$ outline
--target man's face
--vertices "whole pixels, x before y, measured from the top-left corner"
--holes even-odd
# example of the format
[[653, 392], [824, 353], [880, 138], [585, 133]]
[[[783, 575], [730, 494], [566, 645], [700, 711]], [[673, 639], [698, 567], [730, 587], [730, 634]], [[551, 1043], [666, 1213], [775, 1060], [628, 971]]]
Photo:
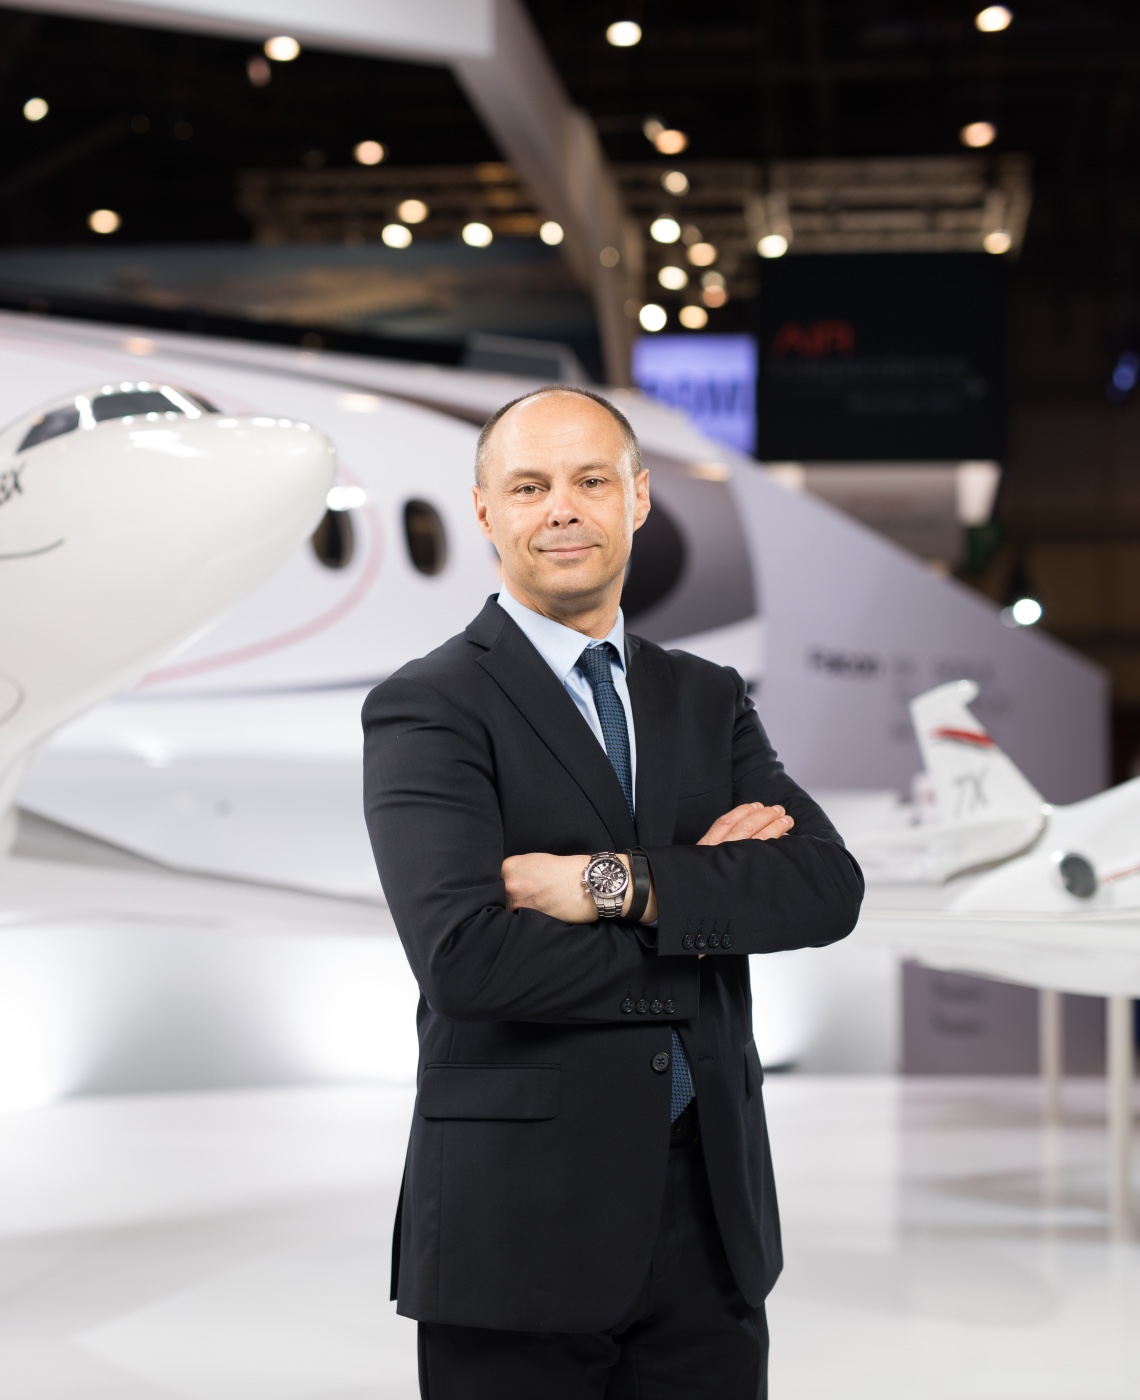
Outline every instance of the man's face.
[[481, 527], [499, 552], [506, 581], [519, 600], [553, 616], [607, 603], [611, 588], [619, 593], [635, 530], [644, 522], [650, 508], [647, 471], [632, 478], [619, 426], [603, 407], [579, 395], [553, 391], [520, 404], [499, 421], [490, 440], [483, 485], [475, 488], [476, 513]]

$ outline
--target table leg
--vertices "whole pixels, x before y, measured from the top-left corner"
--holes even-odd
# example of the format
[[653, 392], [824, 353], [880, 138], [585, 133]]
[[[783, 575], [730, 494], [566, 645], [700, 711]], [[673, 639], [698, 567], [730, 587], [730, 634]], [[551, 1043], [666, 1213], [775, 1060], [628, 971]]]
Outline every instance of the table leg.
[[1058, 990], [1044, 988], [1039, 990], [1039, 1068], [1042, 1079], [1045, 1122], [1051, 1126], [1058, 1126], [1061, 1120], [1061, 1099], [1063, 1072], [1063, 1040], [1062, 995]]
[[1118, 1234], [1130, 1234], [1132, 1221], [1131, 1156], [1133, 1128], [1133, 1092], [1134, 1058], [1133, 1003], [1130, 997], [1113, 996], [1107, 999], [1107, 1062], [1110, 1163], [1110, 1209], [1113, 1226]]

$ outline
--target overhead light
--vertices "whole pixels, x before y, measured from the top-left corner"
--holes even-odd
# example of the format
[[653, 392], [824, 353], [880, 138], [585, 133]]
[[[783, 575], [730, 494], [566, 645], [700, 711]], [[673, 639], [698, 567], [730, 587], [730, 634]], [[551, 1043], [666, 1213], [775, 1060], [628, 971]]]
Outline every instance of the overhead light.
[[1140, 382], [1140, 356], [1135, 349], [1126, 349], [1119, 354], [1112, 370], [1107, 392], [1111, 402], [1120, 403], [1130, 396]]
[[642, 124], [642, 130], [647, 140], [651, 143], [655, 143], [658, 135], [665, 130], [664, 124], [658, 117], [647, 117]]
[[658, 280], [661, 286], [672, 291], [682, 290], [688, 283], [688, 273], [682, 268], [675, 265], [665, 265], [658, 271]]
[[255, 87], [265, 87], [271, 82], [272, 74], [270, 65], [262, 54], [254, 54], [247, 60], [246, 69], [248, 80]]
[[1005, 229], [994, 229], [985, 234], [982, 241], [984, 250], [989, 254], [1000, 255], [1009, 251], [1013, 241], [1011, 233]]
[[96, 209], [88, 215], [87, 222], [90, 229], [97, 234], [106, 235], [116, 232], [121, 226], [121, 216], [116, 211], [109, 209]]
[[689, 145], [689, 139], [686, 133], [677, 129], [662, 129], [653, 139], [653, 143], [659, 153], [666, 155], [677, 155], [683, 152]]
[[960, 129], [959, 138], [962, 144], [971, 148], [983, 148], [989, 146], [996, 140], [997, 132], [995, 125], [987, 121], [975, 121], [964, 126]]
[[788, 237], [779, 233], [770, 233], [760, 238], [757, 244], [757, 252], [766, 259], [772, 259], [782, 257], [787, 253], [789, 245]]
[[366, 166], [374, 166], [379, 164], [386, 158], [387, 152], [383, 144], [374, 140], [363, 140], [356, 144], [353, 151], [354, 158], [359, 163]]
[[668, 216], [660, 216], [651, 223], [649, 231], [652, 238], [656, 241], [663, 244], [673, 244], [679, 240], [681, 233], [680, 224], [674, 219]]
[[643, 329], [651, 333], [659, 332], [667, 323], [667, 314], [664, 308], [659, 305], [651, 303], [643, 305], [639, 313], [639, 321]]
[[189, 121], [181, 120], [174, 124], [173, 129], [173, 134], [176, 140], [187, 141], [193, 138], [193, 126]]
[[714, 287], [724, 289], [726, 285], [725, 277], [718, 271], [713, 270], [704, 272], [701, 276], [701, 285], [705, 290]]
[[23, 104], [23, 114], [26, 120], [33, 123], [41, 120], [49, 113], [49, 103], [41, 97], [32, 97]]
[[462, 230], [463, 241], [470, 246], [483, 248], [490, 245], [493, 240], [493, 232], [487, 224], [475, 221], [467, 223]]
[[617, 47], [631, 47], [637, 45], [642, 37], [642, 28], [637, 22], [627, 20], [611, 23], [606, 30], [606, 38], [610, 45]]
[[713, 244], [701, 241], [691, 244], [687, 251], [688, 260], [695, 266], [702, 267], [708, 267], [717, 260], [718, 250]]
[[691, 304], [682, 307], [679, 313], [679, 321], [686, 329], [697, 330], [704, 328], [708, 321], [707, 311], [699, 305]]
[[1017, 600], [1010, 606], [1002, 610], [1001, 615], [1002, 621], [1009, 626], [1026, 627], [1035, 625], [1040, 621], [1043, 615], [1043, 608], [1039, 601], [1031, 597], [1024, 597]]
[[1006, 5], [988, 5], [975, 15], [975, 26], [981, 33], [993, 33], [1003, 31], [1009, 27], [1013, 19], [1012, 12]]
[[400, 220], [407, 224], [418, 224], [426, 220], [430, 212], [429, 206], [423, 201], [415, 198], [410, 198], [401, 201], [397, 208], [397, 213]]
[[393, 248], [400, 249], [408, 247], [414, 239], [411, 230], [401, 223], [392, 223], [384, 226], [381, 231], [381, 238], [385, 245]]
[[564, 231], [561, 224], [553, 220], [547, 220], [542, 223], [539, 230], [539, 236], [542, 242], [549, 246], [556, 246], [561, 244], [564, 238]]
[[299, 42], [291, 36], [279, 35], [267, 39], [264, 44], [264, 52], [267, 58], [277, 62], [291, 62], [299, 56], [301, 49]]
[[615, 247], [611, 245], [607, 245], [602, 248], [599, 253], [599, 260], [602, 266], [608, 269], [612, 269], [618, 265], [621, 258], [620, 251]]
[[701, 298], [705, 306], [714, 309], [722, 307], [728, 301], [728, 293], [724, 287], [713, 286], [702, 290]]
[[683, 172], [676, 170], [664, 172], [661, 176], [661, 185], [669, 193], [679, 196], [688, 193], [690, 186], [688, 178]]

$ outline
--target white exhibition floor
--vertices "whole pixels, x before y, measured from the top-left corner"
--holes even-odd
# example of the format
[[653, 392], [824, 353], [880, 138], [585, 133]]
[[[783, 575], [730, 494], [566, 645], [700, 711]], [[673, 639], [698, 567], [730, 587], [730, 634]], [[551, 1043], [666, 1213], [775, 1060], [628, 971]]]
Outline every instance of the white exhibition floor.
[[[410, 1089], [343, 1088], [84, 1099], [0, 1117], [0, 1396], [33, 1400], [415, 1400], [414, 1324], [397, 1318], [387, 1298], [389, 1235], [411, 1101]], [[913, 1080], [771, 1077], [766, 1088], [783, 1212], [787, 1268], [770, 1303], [772, 1400], [1134, 1400], [1140, 1393], [1140, 1245], [1112, 1240], [1105, 1211], [1106, 1153], [1102, 1085], [1092, 1080], [1066, 1084], [1066, 1125], [1053, 1135], [1040, 1126], [1038, 1084], [1029, 1080]]]

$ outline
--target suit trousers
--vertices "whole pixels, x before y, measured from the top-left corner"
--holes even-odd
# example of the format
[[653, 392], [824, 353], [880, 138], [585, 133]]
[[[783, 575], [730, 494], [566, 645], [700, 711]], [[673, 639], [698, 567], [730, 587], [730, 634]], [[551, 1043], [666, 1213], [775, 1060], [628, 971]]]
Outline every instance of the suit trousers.
[[633, 1310], [616, 1328], [590, 1333], [522, 1332], [419, 1323], [420, 1388], [423, 1400], [766, 1400], [768, 1339], [764, 1308], [752, 1309], [738, 1291], [729, 1268], [713, 1210], [701, 1144], [694, 1140], [670, 1147], [664, 1207], [649, 1272]]

